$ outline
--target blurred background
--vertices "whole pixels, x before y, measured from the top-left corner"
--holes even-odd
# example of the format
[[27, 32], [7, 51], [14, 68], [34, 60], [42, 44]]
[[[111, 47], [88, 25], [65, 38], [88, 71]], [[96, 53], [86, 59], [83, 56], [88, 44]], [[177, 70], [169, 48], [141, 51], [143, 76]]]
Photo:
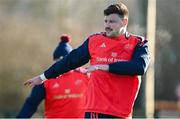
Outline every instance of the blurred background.
[[[128, 6], [130, 13], [128, 31], [139, 35], [146, 36], [147, 34], [147, 8], [148, 0], [79, 0], [0, 0], [0, 118], [11, 118], [15, 117], [24, 102], [25, 99], [31, 90], [30, 88], [23, 86], [23, 82], [32, 77], [42, 73], [47, 68], [52, 64], [52, 53], [59, 41], [59, 37], [62, 33], [66, 33], [72, 36], [73, 39], [71, 45], [75, 48], [79, 46], [89, 35], [103, 30], [103, 11], [110, 3], [122, 1]], [[155, 74], [154, 78], [155, 84], [154, 88], [155, 98], [155, 106], [154, 108], [156, 117], [173, 117], [177, 118], [180, 117], [180, 82], [179, 78], [180, 76], [180, 32], [179, 34], [180, 28], [179, 26], [180, 22], [180, 0], [156, 0], [156, 28], [155, 39], [148, 39], [151, 40], [155, 40], [155, 68], [154, 70]], [[134, 112], [135, 112], [134, 117], [145, 117], [144, 110], [145, 112], [144, 103], [144, 79], [135, 105]], [[33, 117], [43, 117], [43, 102], [37, 112]]]

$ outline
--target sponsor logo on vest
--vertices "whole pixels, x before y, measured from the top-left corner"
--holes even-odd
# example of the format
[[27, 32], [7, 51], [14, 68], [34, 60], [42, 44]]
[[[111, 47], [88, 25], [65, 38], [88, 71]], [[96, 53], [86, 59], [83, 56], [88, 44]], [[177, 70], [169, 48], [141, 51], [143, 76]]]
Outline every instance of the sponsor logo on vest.
[[54, 96], [54, 99], [58, 100], [56, 99], [62, 99], [75, 98], [81, 98], [83, 95], [83, 93], [79, 93], [81, 94], [70, 94], [62, 95], [58, 95]]
[[82, 79], [79, 79], [75, 81], [75, 85], [79, 85], [82, 84]]
[[133, 49], [134, 45], [132, 44], [126, 44], [124, 47], [124, 49], [129, 50]]
[[111, 55], [113, 57], [117, 57], [117, 52], [112, 52]]
[[105, 48], [106, 46], [105, 42], [104, 44], [103, 42], [100, 46], [101, 48]]
[[61, 86], [56, 82], [57, 83], [53, 84], [52, 88], [59, 88]]
[[128, 60], [115, 58], [113, 57], [114, 58], [101, 57], [97, 57], [96, 60], [98, 62], [103, 62], [112, 63], [120, 61], [126, 61]]
[[63, 91], [67, 94], [68, 94], [72, 91], [70, 89], [66, 89]]
[[52, 98], [57, 99], [62, 99], [75, 98], [79, 98], [83, 96], [83, 93], [71, 93], [71, 90], [69, 89], [65, 89], [64, 92], [65, 94], [60, 95], [56, 95]]

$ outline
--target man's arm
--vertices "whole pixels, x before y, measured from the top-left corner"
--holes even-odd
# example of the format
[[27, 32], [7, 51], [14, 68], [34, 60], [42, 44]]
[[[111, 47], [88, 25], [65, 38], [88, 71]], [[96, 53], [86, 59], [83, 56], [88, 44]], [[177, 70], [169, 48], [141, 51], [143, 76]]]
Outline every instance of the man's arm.
[[26, 85], [33, 87], [34, 85], [38, 85], [43, 83], [43, 80], [54, 78], [64, 73], [81, 66], [87, 63], [88, 63], [88, 62], [90, 58], [89, 50], [88, 47], [88, 43], [89, 39], [87, 39], [81, 46], [76, 49], [75, 49], [69, 54], [65, 57], [62, 60], [58, 61], [45, 71], [42, 75], [34, 77], [34, 78], [28, 80], [23, 84]]
[[45, 89], [43, 84], [40, 85], [36, 86], [32, 89], [32, 91], [30, 95], [29, 95], [25, 101], [25, 102], [19, 113], [16, 118], [31, 118], [34, 113], [35, 113], [37, 109], [39, 104], [40, 104], [43, 99], [45, 99]]
[[143, 75], [146, 71], [148, 67], [150, 61], [148, 48], [147, 43], [147, 41], [142, 42], [144, 43], [140, 43], [136, 46], [133, 57], [132, 56], [132, 60], [128, 61], [122, 61], [110, 64], [109, 67], [109, 72], [118, 74], [123, 75]]

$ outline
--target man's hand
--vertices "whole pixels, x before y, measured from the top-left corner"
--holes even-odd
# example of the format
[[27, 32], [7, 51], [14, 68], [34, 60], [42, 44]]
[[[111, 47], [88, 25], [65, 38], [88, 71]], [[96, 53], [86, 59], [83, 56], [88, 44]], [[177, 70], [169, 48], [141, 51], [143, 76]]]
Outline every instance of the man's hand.
[[91, 66], [87, 68], [87, 72], [85, 73], [89, 73], [97, 70], [108, 71], [109, 71], [109, 65], [100, 64], [98, 65], [91, 65]]
[[39, 77], [41, 76], [37, 76], [33, 78], [28, 80], [25, 82], [24, 83], [25, 87], [26, 86], [34, 87], [35, 85], [39, 85], [43, 83], [43, 80]]

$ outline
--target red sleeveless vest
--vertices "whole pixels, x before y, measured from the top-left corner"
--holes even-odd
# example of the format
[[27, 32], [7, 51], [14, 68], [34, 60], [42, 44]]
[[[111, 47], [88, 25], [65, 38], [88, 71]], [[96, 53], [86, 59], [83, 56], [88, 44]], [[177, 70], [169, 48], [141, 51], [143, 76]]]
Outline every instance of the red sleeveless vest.
[[[103, 113], [112, 115], [120, 117], [131, 117], [132, 109], [135, 100], [139, 87], [140, 83], [137, 76], [119, 75], [103, 71], [97, 71], [99, 70], [92, 72], [89, 82], [87, 94], [87, 98], [86, 111], [91, 112]], [[99, 64], [108, 64], [120, 61], [127, 61], [131, 60], [134, 51], [136, 46], [140, 40], [134, 36], [130, 36], [128, 39], [123, 35], [122, 35], [117, 38], [111, 39], [105, 36], [101, 35], [94, 35], [89, 38], [89, 50], [91, 58], [90, 64], [92, 65]]]
[[71, 71], [69, 72], [64, 74], [55, 79], [48, 80], [44, 82], [45, 90], [46, 90], [45, 107], [45, 117], [48, 118], [83, 118], [84, 116], [84, 111], [85, 99], [84, 94], [86, 90], [88, 81], [88, 77], [85, 75], [79, 72], [75, 71]]

